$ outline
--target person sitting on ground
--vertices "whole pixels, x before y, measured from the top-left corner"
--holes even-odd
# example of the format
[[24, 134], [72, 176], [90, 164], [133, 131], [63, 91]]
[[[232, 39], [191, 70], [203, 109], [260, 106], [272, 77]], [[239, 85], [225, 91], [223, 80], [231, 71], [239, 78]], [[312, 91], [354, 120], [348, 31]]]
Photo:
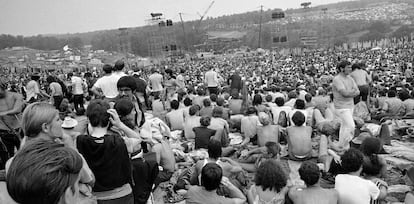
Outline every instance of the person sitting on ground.
[[197, 105], [192, 105], [189, 110], [189, 115], [185, 121], [184, 126], [184, 137], [185, 137], [187, 141], [191, 141], [194, 142], [195, 138], [195, 133], [193, 129], [193, 128], [198, 127], [201, 125], [200, 122], [201, 117], [197, 115], [200, 109], [201, 108]]
[[183, 130], [184, 128], [184, 114], [182, 109], [179, 109], [179, 102], [176, 100], [172, 100], [170, 104], [171, 104], [171, 111], [166, 114], [166, 122], [168, 126], [169, 126], [171, 130]]
[[153, 118], [148, 118], [148, 121], [145, 122], [141, 129], [140, 133], [143, 140], [145, 142], [150, 146], [151, 152], [155, 153], [156, 157], [156, 161], [159, 165], [160, 170], [158, 175], [154, 182], [156, 188], [161, 182], [169, 181], [173, 174], [175, 170], [175, 163], [176, 165], [175, 157], [168, 139], [171, 135], [170, 128], [160, 119], [155, 117]]
[[304, 161], [301, 165], [298, 171], [301, 179], [305, 182], [306, 188], [299, 186], [295, 186], [290, 189], [288, 195], [290, 200], [292, 200], [293, 204], [334, 204], [338, 203], [338, 192], [334, 189], [325, 189], [320, 186], [320, 171], [318, 166], [315, 162], [309, 161]]
[[242, 104], [243, 100], [239, 97], [239, 93], [237, 91], [233, 90], [231, 93], [231, 99], [229, 99], [229, 107], [231, 114], [231, 115], [235, 115], [242, 114], [241, 110], [242, 108]]
[[271, 204], [285, 204], [285, 196], [288, 191], [287, 184], [287, 177], [281, 165], [277, 161], [273, 160], [266, 160], [260, 164], [256, 173], [255, 178], [255, 185], [251, 186], [247, 193], [248, 203], [251, 204], [262, 204], [266, 203]]
[[247, 110], [246, 115], [241, 120], [241, 133], [244, 139], [242, 143], [241, 142], [241, 146], [245, 146], [246, 145], [250, 142], [254, 143], [253, 144], [257, 142], [257, 125], [260, 124], [259, 119], [257, 115], [257, 111], [256, 108], [252, 107], [249, 107]]
[[279, 127], [280, 126], [271, 124], [271, 119], [268, 114], [264, 113], [265, 112], [260, 112], [258, 118], [259, 116], [259, 122], [263, 125], [257, 127], [257, 138], [258, 142], [257, 142], [260, 147], [264, 146], [267, 142], [271, 141], [272, 142], [279, 143]]
[[376, 200], [378, 204], [383, 202], [386, 204], [385, 199], [387, 195], [388, 187], [387, 183], [379, 178], [384, 178], [387, 171], [387, 165], [385, 159], [379, 156], [381, 149], [381, 142], [379, 138], [368, 137], [361, 143], [360, 149], [364, 156], [363, 168], [361, 173], [364, 178], [373, 182], [380, 190], [380, 194]]
[[203, 116], [212, 117], [213, 107], [211, 104], [211, 103], [210, 99], [207, 98], [203, 100], [203, 106], [200, 111], [200, 116], [203, 117]]
[[188, 120], [186, 119], [190, 116], [189, 114], [189, 110], [193, 104], [192, 105], [192, 101], [187, 95], [183, 101], [183, 103], [185, 107], [181, 109], [183, 109], [184, 116], [184, 120]]
[[[410, 167], [403, 173], [405, 174], [403, 178], [404, 178], [405, 184], [412, 187], [413, 185], [414, 187], [414, 167]], [[414, 191], [411, 191], [406, 193], [404, 201], [405, 201], [404, 204], [410, 204], [414, 203]]]
[[210, 125], [207, 127], [209, 128], [217, 131], [218, 137], [216, 138], [217, 140], [222, 142], [222, 146], [224, 147], [228, 146], [230, 141], [229, 142], [228, 136], [230, 129], [229, 131], [229, 126], [228, 122], [224, 119], [222, 117], [223, 113], [223, 109], [220, 107], [215, 107], [213, 110], [213, 117], [211, 118]]
[[242, 158], [238, 161], [240, 166], [245, 170], [249, 172], [256, 172], [257, 169], [262, 162], [269, 159], [275, 160], [279, 160], [280, 153], [281, 149], [278, 143], [272, 142], [268, 142], [262, 147], [258, 147], [251, 150], [242, 152], [241, 157]]
[[[280, 97], [277, 97], [275, 100], [276, 106], [271, 108], [271, 111], [273, 119], [273, 123], [275, 124], [279, 124], [279, 117], [281, 112], [283, 111], [285, 115], [286, 116], [289, 114], [292, 109], [290, 106], [287, 106], [286, 107], [284, 98]], [[285, 116], [285, 120], [286, 118]]]
[[191, 174], [190, 183], [193, 185], [200, 185], [201, 183], [201, 177], [200, 177], [202, 169], [207, 163], [215, 163], [219, 165], [222, 169], [223, 171], [223, 176], [228, 178], [232, 176], [232, 174], [237, 173], [242, 171], [242, 169], [240, 165], [236, 162], [229, 158], [223, 157], [222, 156], [222, 151], [221, 144], [219, 141], [215, 140], [211, 140], [208, 144], [207, 150], [208, 152], [209, 157], [203, 160], [199, 160], [195, 165], [194, 171], [192, 175]]
[[287, 136], [289, 156], [289, 159], [294, 160], [298, 160], [302, 161], [310, 158], [312, 154], [312, 142], [311, 144], [312, 128], [309, 126], [303, 126], [303, 123], [305, 123], [305, 118], [304, 114], [300, 111], [296, 111], [292, 116], [292, 120], [295, 126], [291, 126], [287, 128]]
[[305, 101], [301, 99], [297, 99], [295, 102], [294, 108], [293, 110], [289, 112], [289, 118], [291, 127], [297, 125], [293, 122], [293, 118], [292, 120], [294, 114], [299, 111], [302, 112], [305, 118], [305, 123], [304, 123], [301, 125], [306, 126], [307, 119], [308, 113], [305, 109]]
[[342, 170], [344, 174], [338, 174], [335, 178], [335, 188], [339, 194], [339, 203], [359, 204], [366, 203], [370, 203], [371, 200], [376, 200], [380, 194], [380, 191], [376, 185], [372, 182], [368, 180], [364, 179], [360, 177], [363, 167], [363, 163], [364, 157], [362, 153], [358, 150], [353, 148], [349, 148], [341, 157], [341, 164]]
[[208, 144], [214, 135], [215, 136], [217, 131], [209, 128], [207, 127], [210, 125], [210, 121], [211, 121], [210, 117], [202, 117], [201, 116], [200, 121], [201, 126], [197, 127], [194, 127], [193, 130], [195, 134], [195, 149], [203, 148], [207, 149]]
[[165, 106], [165, 101], [162, 101], [159, 95], [157, 94], [155, 95], [154, 96], [154, 100], [152, 102], [152, 106], [151, 104], [152, 109], [152, 113], [154, 117], [157, 117], [164, 121], [166, 120], [165, 118], [167, 111], [166, 107]]
[[[246, 202], [246, 198], [242, 192], [227, 179], [228, 178], [223, 177], [223, 171], [221, 167], [217, 164], [213, 163], [208, 163], [202, 168], [201, 175], [201, 186], [191, 186], [185, 196], [186, 202], [188, 204], [215, 204], [219, 203], [226, 204], [242, 204]], [[219, 196], [216, 191], [222, 183], [229, 191], [229, 197]]]
[[81, 156], [73, 149], [50, 140], [40, 139], [34, 139], [27, 143], [15, 156], [9, 167], [7, 174], [7, 190], [12, 198], [20, 204], [57, 204], [78, 203], [82, 202], [80, 194], [80, 177], [83, 164]]

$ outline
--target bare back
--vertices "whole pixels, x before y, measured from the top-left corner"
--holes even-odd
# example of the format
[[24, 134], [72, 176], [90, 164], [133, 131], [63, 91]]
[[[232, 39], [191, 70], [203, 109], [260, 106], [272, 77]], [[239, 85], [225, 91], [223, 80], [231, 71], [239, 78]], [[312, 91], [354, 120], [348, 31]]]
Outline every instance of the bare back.
[[338, 192], [334, 189], [325, 189], [320, 187], [304, 188], [293, 187], [289, 192], [289, 197], [293, 202], [295, 204], [334, 204], [338, 203]]

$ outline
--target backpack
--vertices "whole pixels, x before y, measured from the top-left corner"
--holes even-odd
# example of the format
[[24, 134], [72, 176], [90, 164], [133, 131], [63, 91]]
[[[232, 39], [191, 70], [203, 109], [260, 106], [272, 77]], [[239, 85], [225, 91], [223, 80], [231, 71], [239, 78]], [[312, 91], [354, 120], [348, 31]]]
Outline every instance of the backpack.
[[279, 125], [282, 127], [287, 127], [289, 122], [289, 119], [285, 111], [282, 111], [279, 113], [278, 124]]

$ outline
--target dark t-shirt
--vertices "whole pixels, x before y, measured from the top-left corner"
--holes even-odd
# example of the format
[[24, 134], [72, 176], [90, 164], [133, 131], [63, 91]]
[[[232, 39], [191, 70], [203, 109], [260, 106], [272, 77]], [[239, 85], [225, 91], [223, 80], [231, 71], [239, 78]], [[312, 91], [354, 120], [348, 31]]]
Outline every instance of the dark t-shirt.
[[235, 89], [241, 89], [242, 87], [241, 77], [239, 75], [233, 74], [230, 78], [231, 82], [230, 84], [230, 88]]
[[208, 148], [208, 144], [210, 140], [211, 137], [215, 135], [216, 131], [217, 130], [213, 130], [206, 127], [194, 127], [193, 130], [195, 134], [195, 149], [203, 148], [207, 149]]
[[134, 76], [137, 86], [137, 90], [136, 91], [141, 93], [145, 93], [146, 91], [147, 83], [142, 79], [137, 76]]

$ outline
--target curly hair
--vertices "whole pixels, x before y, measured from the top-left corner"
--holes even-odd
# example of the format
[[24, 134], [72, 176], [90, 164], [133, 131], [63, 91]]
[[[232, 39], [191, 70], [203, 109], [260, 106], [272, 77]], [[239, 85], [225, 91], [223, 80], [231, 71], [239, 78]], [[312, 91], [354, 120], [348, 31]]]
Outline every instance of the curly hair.
[[287, 177], [283, 169], [279, 163], [274, 160], [270, 159], [268, 159], [260, 164], [255, 177], [255, 185], [257, 186], [261, 186], [265, 192], [266, 189], [273, 190], [279, 192], [286, 186], [287, 182]]
[[344, 172], [345, 173], [355, 172], [359, 170], [362, 167], [363, 163], [363, 154], [360, 150], [353, 148], [351, 148], [345, 152], [341, 157], [341, 163], [342, 169]]
[[379, 174], [383, 166], [380, 162], [378, 156], [378, 154], [381, 150], [381, 141], [377, 138], [367, 137], [362, 143], [360, 147], [360, 149], [364, 155], [364, 157], [363, 168], [362, 173], [368, 175], [372, 175], [374, 176]]
[[311, 186], [318, 182], [320, 175], [319, 169], [316, 163], [311, 161], [305, 161], [301, 166], [298, 171], [299, 171], [300, 178], [304, 181], [307, 186]]

